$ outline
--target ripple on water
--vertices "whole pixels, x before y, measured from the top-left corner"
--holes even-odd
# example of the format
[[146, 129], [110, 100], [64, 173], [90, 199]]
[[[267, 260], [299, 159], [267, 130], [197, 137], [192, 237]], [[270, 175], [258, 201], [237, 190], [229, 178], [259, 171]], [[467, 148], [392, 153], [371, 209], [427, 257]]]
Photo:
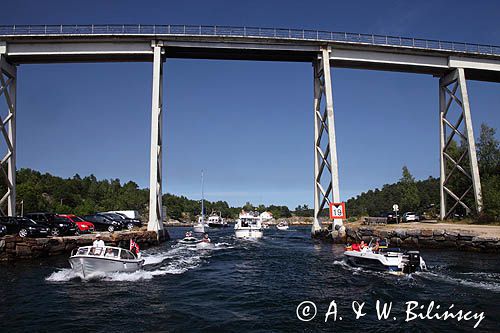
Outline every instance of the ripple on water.
[[[17, 263], [11, 266], [0, 266], [3, 276], [0, 286], [0, 311], [1, 331], [11, 332], [31, 329], [35, 331], [78, 331], [83, 329], [70, 323], [85, 323], [85, 330], [117, 332], [134, 330], [153, 331], [246, 331], [262, 332], [329, 331], [359, 331], [369, 329], [375, 331], [469, 331], [472, 326], [465, 322], [416, 321], [406, 324], [401, 320], [392, 322], [380, 321], [371, 313], [356, 321], [352, 317], [351, 301], [367, 302], [366, 308], [372, 308], [376, 300], [393, 301], [399, 317], [406, 301], [413, 300], [425, 305], [433, 300], [446, 307], [454, 302], [455, 308], [485, 311], [487, 317], [480, 327], [494, 332], [497, 323], [493, 320], [500, 312], [497, 300], [500, 290], [500, 259], [498, 255], [468, 254], [450, 251], [421, 251], [431, 271], [396, 277], [384, 272], [376, 272], [348, 265], [343, 259], [343, 246], [311, 242], [309, 228], [305, 227], [292, 232], [265, 231], [266, 237], [258, 241], [235, 240], [233, 230], [209, 231], [214, 246], [204, 249], [191, 249], [180, 246], [174, 241], [143, 251], [144, 269], [133, 273], [113, 273], [84, 278], [72, 272], [65, 257], [46, 258], [36, 263]], [[315, 301], [322, 316], [308, 323], [299, 322], [295, 317], [296, 306], [305, 300]], [[340, 322], [324, 322], [324, 312], [333, 299], [346, 319]], [[174, 239], [180, 239], [187, 229], [177, 228], [170, 232]], [[115, 309], [112, 316], [105, 309]]]

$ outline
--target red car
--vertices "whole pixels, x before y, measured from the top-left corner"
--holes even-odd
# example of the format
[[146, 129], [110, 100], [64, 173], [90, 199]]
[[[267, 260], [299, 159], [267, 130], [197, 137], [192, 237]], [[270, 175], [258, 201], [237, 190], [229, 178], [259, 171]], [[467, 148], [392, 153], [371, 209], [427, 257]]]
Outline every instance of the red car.
[[77, 230], [77, 234], [85, 233], [89, 233], [93, 231], [94, 231], [94, 224], [90, 222], [84, 220], [80, 217], [77, 216], [73, 214], [58, 214], [57, 217], [62, 218], [64, 218], [76, 224], [78, 228]]

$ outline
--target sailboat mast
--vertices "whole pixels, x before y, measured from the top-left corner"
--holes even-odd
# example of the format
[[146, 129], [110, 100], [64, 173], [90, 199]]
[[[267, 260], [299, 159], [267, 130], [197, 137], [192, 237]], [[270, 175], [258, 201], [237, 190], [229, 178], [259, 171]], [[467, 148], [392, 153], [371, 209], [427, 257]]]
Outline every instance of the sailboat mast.
[[203, 170], [201, 170], [201, 185], [202, 199], [201, 203], [202, 217], [202, 225], [204, 222], [204, 183], [203, 174]]

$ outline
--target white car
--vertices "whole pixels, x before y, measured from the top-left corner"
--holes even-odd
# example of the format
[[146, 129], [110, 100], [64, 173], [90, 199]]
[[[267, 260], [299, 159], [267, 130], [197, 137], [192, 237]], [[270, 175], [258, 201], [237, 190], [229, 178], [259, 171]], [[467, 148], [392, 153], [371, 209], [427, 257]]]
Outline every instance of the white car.
[[419, 221], [420, 220], [419, 215], [414, 212], [407, 212], [403, 214], [402, 219], [403, 222]]

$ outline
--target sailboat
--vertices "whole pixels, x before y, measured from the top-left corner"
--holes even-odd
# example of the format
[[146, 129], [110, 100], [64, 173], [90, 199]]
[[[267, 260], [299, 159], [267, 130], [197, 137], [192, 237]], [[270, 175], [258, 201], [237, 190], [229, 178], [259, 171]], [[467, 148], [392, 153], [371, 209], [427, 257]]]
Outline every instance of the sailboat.
[[205, 233], [205, 229], [209, 227], [207, 223], [205, 222], [204, 207], [204, 188], [203, 169], [201, 172], [201, 191], [202, 195], [201, 206], [201, 215], [198, 219], [197, 225], [196, 223], [193, 228], [194, 232], [199, 233]]

